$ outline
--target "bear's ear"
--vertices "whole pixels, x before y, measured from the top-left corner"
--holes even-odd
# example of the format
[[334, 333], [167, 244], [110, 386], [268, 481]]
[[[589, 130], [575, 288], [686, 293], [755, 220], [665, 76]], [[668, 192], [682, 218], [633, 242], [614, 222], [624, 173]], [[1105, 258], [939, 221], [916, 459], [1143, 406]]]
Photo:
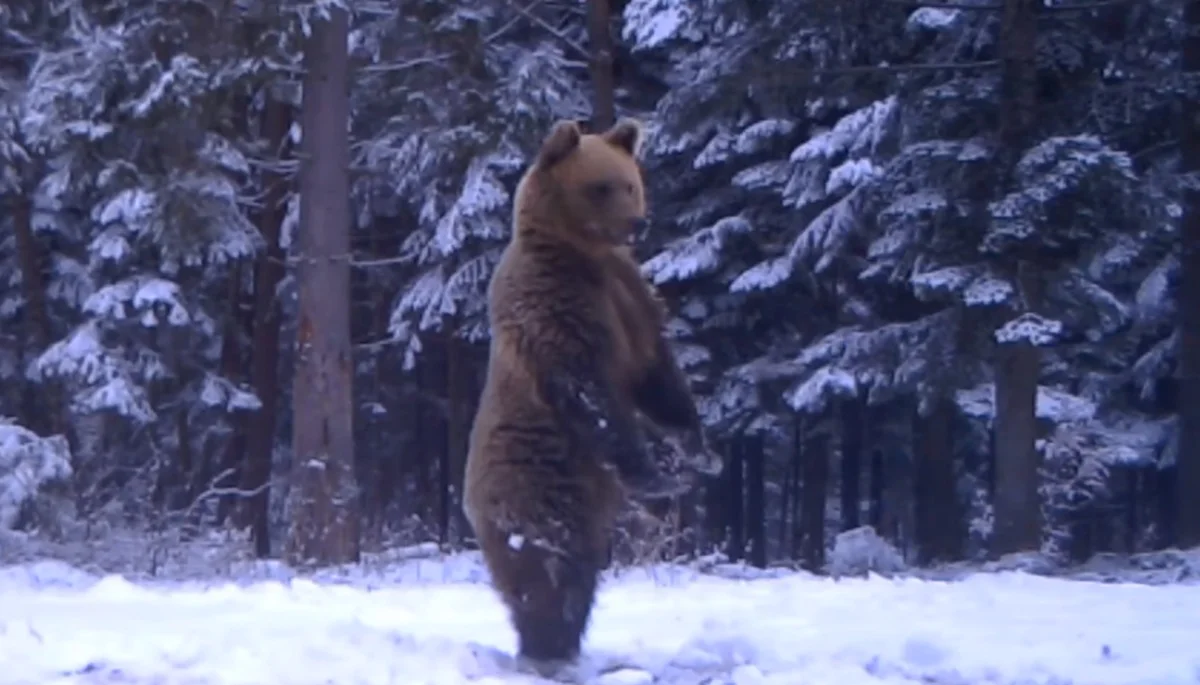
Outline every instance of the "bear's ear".
[[578, 147], [582, 134], [579, 124], [573, 120], [559, 120], [553, 127], [543, 142], [538, 154], [536, 163], [538, 167], [544, 170], [548, 169], [559, 163]]
[[643, 123], [639, 120], [631, 118], [622, 118], [603, 134], [604, 140], [627, 151], [630, 155], [635, 157], [639, 156], [645, 136], [645, 128]]

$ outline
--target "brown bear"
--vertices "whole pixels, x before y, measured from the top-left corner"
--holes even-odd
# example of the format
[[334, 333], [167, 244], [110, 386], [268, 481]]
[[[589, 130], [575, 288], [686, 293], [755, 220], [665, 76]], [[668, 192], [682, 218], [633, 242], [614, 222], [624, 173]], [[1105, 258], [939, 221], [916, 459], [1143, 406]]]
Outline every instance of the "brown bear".
[[577, 658], [589, 619], [615, 518], [628, 495], [650, 498], [678, 494], [688, 482], [661, 473], [648, 447], [641, 425], [652, 423], [677, 435], [695, 470], [716, 474], [721, 465], [707, 448], [693, 397], [661, 332], [665, 306], [641, 274], [628, 246], [645, 221], [644, 187], [637, 155], [644, 134], [640, 123], [625, 118], [603, 133], [584, 135], [576, 121], [561, 121], [554, 126], [516, 189], [513, 234], [487, 289], [491, 340], [486, 382], [471, 431], [463, 495], [464, 512], [473, 528], [496, 590], [509, 610], [519, 641], [518, 656], [535, 664], [556, 665]]

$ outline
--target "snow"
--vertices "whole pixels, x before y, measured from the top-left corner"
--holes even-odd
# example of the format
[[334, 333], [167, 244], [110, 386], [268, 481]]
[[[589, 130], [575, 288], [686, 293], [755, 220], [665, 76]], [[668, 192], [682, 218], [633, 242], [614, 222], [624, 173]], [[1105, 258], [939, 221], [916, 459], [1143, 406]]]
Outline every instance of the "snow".
[[[1092, 401], [1055, 388], [1040, 385], [1037, 390], [1036, 407], [1036, 414], [1039, 419], [1060, 423], [1088, 421], [1094, 417], [1097, 411], [1097, 405]], [[996, 416], [994, 402], [995, 386], [991, 383], [984, 383], [968, 389], [961, 389], [956, 392], [956, 401], [960, 409], [969, 416], [977, 418], [988, 418]]]
[[20, 514], [22, 506], [32, 499], [43, 485], [68, 478], [72, 473], [70, 448], [65, 438], [61, 436], [43, 437], [0, 414], [0, 531], [12, 528]]
[[1047, 346], [1053, 344], [1062, 332], [1064, 326], [1060, 321], [1042, 316], [1034, 313], [1026, 312], [1003, 324], [994, 334], [994, 338], [1002, 344], [1013, 343], [1024, 341], [1036, 346]]
[[[972, 575], [956, 582], [880, 577], [827, 579], [786, 571], [714, 576], [679, 567], [662, 566], [622, 571], [603, 584], [585, 647], [584, 682], [608, 685], [619, 683], [869, 684], [873, 683], [1161, 685], [1196, 682], [1200, 659], [1193, 642], [1200, 627], [1200, 585], [1106, 584], [1040, 577], [1017, 572]], [[96, 577], [57, 561], [0, 568], [0, 660], [4, 683], [175, 683], [248, 684], [400, 683], [423, 684], [547, 682], [502, 665], [516, 643], [502, 606], [486, 582], [475, 555], [463, 554], [379, 573], [293, 577], [274, 567], [275, 578], [236, 583], [132, 582], [116, 575]]]
[[658, 47], [676, 38], [695, 38], [695, 30], [689, 30], [689, 26], [695, 19], [695, 11], [688, 3], [675, 0], [634, 0], [629, 3], [624, 12], [625, 22], [621, 38], [631, 42], [635, 50], [645, 50]]

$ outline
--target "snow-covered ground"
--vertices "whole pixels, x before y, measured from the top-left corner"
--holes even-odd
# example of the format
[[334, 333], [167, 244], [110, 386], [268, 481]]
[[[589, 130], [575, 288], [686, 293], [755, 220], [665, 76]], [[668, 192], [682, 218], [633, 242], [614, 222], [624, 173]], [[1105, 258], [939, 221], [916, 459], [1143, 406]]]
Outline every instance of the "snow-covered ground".
[[[742, 581], [679, 568], [656, 567], [622, 573], [604, 584], [586, 645], [590, 682], [618, 685], [635, 683], [829, 685], [889, 684], [1162, 685], [1200, 682], [1200, 585], [1147, 585], [1090, 583], [1012, 573], [978, 574], [957, 582], [881, 578], [832, 580], [791, 573]], [[310, 580], [275, 570], [277, 577], [236, 583], [160, 582], [131, 583], [118, 576], [96, 577], [54, 561], [0, 568], [0, 684], [98, 683], [296, 685], [538, 683], [538, 679], [501, 666], [496, 654], [513, 650], [516, 640], [476, 561], [465, 556], [408, 563], [399, 571]]]

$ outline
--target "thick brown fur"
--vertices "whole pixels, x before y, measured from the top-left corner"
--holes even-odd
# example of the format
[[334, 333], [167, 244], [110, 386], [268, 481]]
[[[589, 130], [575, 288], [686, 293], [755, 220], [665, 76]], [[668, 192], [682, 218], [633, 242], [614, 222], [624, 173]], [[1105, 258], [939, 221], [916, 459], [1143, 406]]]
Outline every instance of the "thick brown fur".
[[487, 378], [471, 433], [464, 488], [464, 509], [479, 542], [495, 587], [508, 608], [519, 639], [519, 655], [539, 662], [570, 661], [578, 655], [595, 596], [599, 573], [605, 564], [613, 522], [630, 493], [655, 498], [680, 493], [687, 484], [659, 473], [639, 424], [647, 420], [683, 435], [683, 448], [701, 457], [696, 469], [714, 472], [691, 393], [662, 335], [665, 306], [640, 271], [627, 244], [646, 214], [643, 179], [636, 159], [643, 132], [639, 123], [624, 119], [602, 134], [583, 134], [575, 122], [556, 123], [518, 187], [514, 205], [514, 232], [488, 288], [491, 343]]

